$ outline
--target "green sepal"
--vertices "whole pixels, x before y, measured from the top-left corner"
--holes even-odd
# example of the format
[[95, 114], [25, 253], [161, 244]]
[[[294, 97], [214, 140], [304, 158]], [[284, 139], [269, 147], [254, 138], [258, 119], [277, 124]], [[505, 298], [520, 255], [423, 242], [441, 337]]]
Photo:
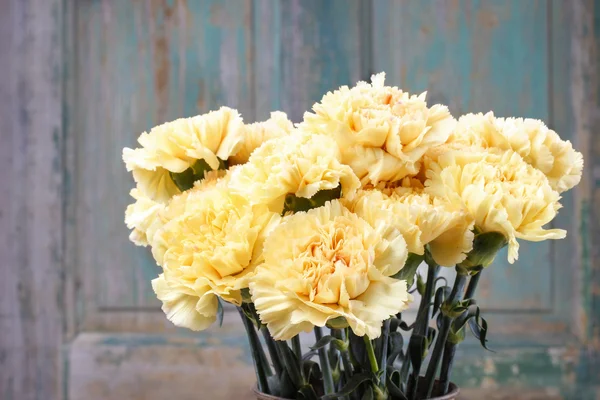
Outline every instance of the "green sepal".
[[406, 280], [407, 284], [407, 289], [411, 288], [414, 282], [417, 269], [424, 259], [424, 255], [420, 255], [413, 253], [409, 253], [407, 260], [405, 264], [401, 270], [391, 277], [401, 280]]
[[486, 232], [484, 233], [476, 233], [473, 244], [473, 249], [468, 253], [467, 257], [459, 266], [468, 270], [474, 268], [487, 267], [493, 262], [495, 257], [499, 250], [506, 246], [508, 242], [505, 236], [499, 232]]
[[310, 198], [298, 197], [294, 194], [287, 194], [284, 201], [284, 207], [282, 215], [288, 212], [304, 212], [314, 208], [321, 207], [328, 201], [340, 198], [342, 193], [341, 186], [339, 184], [336, 188], [332, 189], [318, 191], [317, 193]]
[[323, 396], [320, 400], [332, 400], [337, 399], [340, 397], [346, 396], [354, 392], [359, 386], [365, 382], [373, 381], [374, 379], [373, 374], [369, 372], [360, 373], [353, 375], [351, 379], [347, 382], [341, 390], [335, 393]]
[[[205, 173], [213, 170], [204, 159], [198, 159], [193, 165], [182, 172], [179, 173], [169, 172], [171, 178], [175, 184], [181, 191], [185, 191], [191, 189], [196, 181], [201, 180], [205, 177]], [[228, 168], [228, 161], [219, 159], [219, 163], [218, 170], [224, 170]]]
[[217, 321], [219, 325], [219, 327], [222, 327], [224, 314], [224, 310], [221, 298], [217, 297], [218, 306], [217, 309]]
[[337, 317], [327, 321], [326, 326], [331, 329], [344, 329], [348, 327], [349, 326], [347, 320], [343, 317]]

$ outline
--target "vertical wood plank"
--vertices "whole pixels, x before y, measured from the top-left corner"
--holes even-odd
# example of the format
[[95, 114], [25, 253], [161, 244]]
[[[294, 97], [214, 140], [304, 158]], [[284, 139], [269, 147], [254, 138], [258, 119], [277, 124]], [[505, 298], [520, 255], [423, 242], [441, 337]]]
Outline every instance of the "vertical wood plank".
[[[470, 112], [486, 112], [493, 109], [498, 116], [523, 116], [548, 120], [549, 96], [548, 3], [544, 1], [518, 1], [464, 0], [441, 1], [428, 0], [419, 2], [386, 0], [377, 2], [373, 12], [373, 49], [375, 71], [387, 71], [387, 82], [412, 92], [428, 91], [428, 100], [431, 104], [439, 102], [448, 105], [455, 116]], [[489, 310], [517, 312], [545, 312], [552, 310], [552, 264], [551, 243], [543, 242], [534, 244], [522, 243], [518, 263], [511, 265], [506, 261], [506, 253], [501, 253], [496, 259], [494, 267], [487, 270], [480, 285], [481, 303]]]
[[256, 92], [255, 99], [257, 119], [267, 118], [270, 111], [280, 109], [288, 113], [293, 122], [299, 122], [306, 111], [328, 91], [343, 85], [353, 85], [356, 81], [367, 78], [369, 62], [368, 52], [369, 44], [370, 21], [366, 12], [370, 9], [370, 2], [361, 0], [336, 0], [326, 1], [312, 0], [306, 1], [256, 0], [254, 4]]
[[[125, 206], [132, 201], [127, 194], [134, 183], [121, 162], [121, 151], [124, 146], [132, 147], [140, 133], [160, 123], [184, 116], [190, 116], [226, 105], [239, 109], [245, 119], [252, 122], [255, 113], [252, 100], [253, 76], [251, 22], [251, 3], [234, 1], [175, 1], [117, 2], [104, 0], [77, 3], [77, 75], [74, 116], [74, 133], [86, 132], [77, 138], [74, 174], [74, 198], [77, 226], [72, 238], [77, 252], [74, 262], [81, 270], [83, 285], [80, 298], [86, 309], [111, 312], [157, 310], [158, 303], [150, 287], [150, 281], [158, 274], [159, 270], [147, 249], [137, 248], [128, 241], [123, 219]], [[84, 326], [94, 328], [94, 317], [86, 313]], [[145, 319], [142, 311], [135, 320]]]
[[573, 119], [575, 131], [574, 139], [583, 152], [585, 161], [584, 175], [581, 183], [575, 194], [575, 206], [578, 228], [576, 254], [581, 261], [578, 271], [578, 285], [575, 292], [578, 304], [573, 305], [580, 336], [584, 345], [580, 355], [577, 381], [597, 384], [600, 380], [600, 250], [597, 245], [600, 238], [600, 139], [598, 131], [600, 120], [600, 0], [580, 0], [569, 3], [565, 8], [571, 15], [573, 27], [570, 76]]
[[0, 258], [1, 275], [0, 288], [0, 398], [8, 400], [50, 400], [60, 398], [62, 389], [60, 381], [62, 370], [59, 360], [63, 328], [62, 311], [64, 307], [63, 293], [62, 164], [63, 143], [62, 130], [62, 91], [61, 82], [62, 60], [62, 1], [57, 0], [2, 1], [0, 8], [0, 114]]

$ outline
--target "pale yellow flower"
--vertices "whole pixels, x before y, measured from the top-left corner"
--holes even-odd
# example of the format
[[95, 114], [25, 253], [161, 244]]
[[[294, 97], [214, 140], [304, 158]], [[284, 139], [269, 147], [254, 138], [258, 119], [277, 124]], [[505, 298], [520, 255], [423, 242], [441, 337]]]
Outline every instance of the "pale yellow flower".
[[[172, 199], [167, 211], [165, 225], [155, 233], [152, 245], [153, 254], [158, 264], [162, 266], [164, 275], [155, 286], [159, 284], [157, 294], [163, 301], [163, 309], [168, 316], [179, 315], [173, 322], [192, 329], [204, 326], [200, 321], [204, 318], [214, 319], [216, 314], [217, 296], [229, 302], [240, 305], [241, 301], [241, 289], [246, 288], [256, 265], [262, 261], [262, 249], [264, 240], [269, 231], [277, 224], [280, 218], [277, 214], [270, 212], [265, 205], [253, 205], [246, 199], [217, 184], [211, 187], [198, 186]], [[180, 315], [184, 310], [192, 314], [188, 316]], [[198, 310], [201, 304], [203, 311]], [[190, 306], [196, 304], [196, 309]]]
[[433, 258], [439, 265], [452, 266], [462, 262], [473, 246], [473, 218], [461, 204], [451, 203], [423, 192], [419, 181], [415, 187], [399, 187], [382, 191], [376, 190], [364, 190], [359, 192], [355, 200], [351, 202], [350, 209], [366, 220], [370, 222], [382, 217], [380, 210], [384, 210], [389, 213], [383, 216], [400, 231], [406, 240], [409, 252], [423, 255], [427, 244]]
[[418, 96], [404, 92], [397, 88], [384, 85], [385, 73], [372, 76], [372, 83], [360, 82], [353, 88], [344, 86], [337, 90], [326, 94], [321, 101], [313, 106], [314, 113], [305, 113], [303, 122], [298, 127], [304, 131], [329, 135], [335, 138], [342, 150], [342, 162], [351, 166], [363, 184], [371, 183], [376, 184], [380, 181], [395, 181], [417, 173], [420, 167], [420, 160], [428, 149], [445, 142], [456, 123], [446, 106], [439, 105], [427, 106], [424, 93]]
[[200, 160], [213, 170], [219, 169], [230, 157], [237, 152], [243, 141], [243, 125], [242, 120], [237, 111], [223, 106], [217, 111], [189, 118], [183, 118], [157, 126], [148, 133], [144, 132], [138, 140], [141, 147], [134, 149], [124, 148], [123, 157], [128, 171], [132, 171], [133, 176], [141, 191], [155, 201], [165, 203], [180, 190], [173, 180], [173, 173], [181, 173], [194, 167]]
[[407, 292], [406, 281], [390, 278], [404, 266], [408, 254], [405, 242], [401, 234], [383, 219], [378, 220], [376, 225], [372, 225], [341, 205], [340, 201], [334, 200], [321, 207], [287, 216], [281, 224], [266, 238], [264, 249], [264, 263], [256, 269], [256, 273], [250, 284], [252, 299], [261, 318], [275, 339], [280, 340], [289, 339], [303, 331], [309, 331], [315, 326], [323, 327], [331, 320], [337, 318], [345, 319], [356, 335], [374, 338], [380, 336], [382, 321], [407, 308], [413, 297]]
[[271, 117], [265, 121], [244, 125], [244, 141], [236, 154], [230, 158], [231, 162], [235, 164], [242, 164], [247, 162], [253, 151], [269, 139], [286, 136], [294, 129], [293, 124], [287, 117], [286, 113], [278, 111], [271, 113]]
[[342, 197], [351, 197], [360, 185], [360, 183], [350, 167], [339, 162], [340, 151], [335, 141], [323, 135], [315, 135], [295, 131], [288, 136], [272, 139], [266, 142], [253, 152], [248, 162], [238, 167], [231, 175], [229, 187], [233, 190], [245, 196], [256, 203], [268, 204], [271, 210], [279, 213], [283, 212], [286, 195], [294, 195], [300, 198], [311, 198], [320, 191], [336, 189], [341, 186]]
[[542, 121], [534, 119], [512, 118], [499, 118], [490, 112], [486, 114], [468, 114], [460, 118], [456, 129], [449, 139], [449, 143], [457, 143], [501, 150], [511, 150], [516, 152], [528, 163], [542, 172], [546, 175], [552, 188], [560, 193], [570, 189], [580, 182], [583, 166], [583, 159], [582, 154], [574, 150], [570, 141], [563, 141], [557, 133], [547, 127]]
[[552, 221], [560, 207], [560, 195], [552, 189], [545, 175], [525, 162], [520, 155], [510, 150], [498, 154], [485, 151], [467, 151], [453, 150], [440, 155], [437, 160], [428, 162], [426, 192], [447, 202], [464, 205], [474, 219], [476, 228], [483, 232], [501, 232], [506, 238], [509, 246], [508, 259], [511, 264], [518, 258], [518, 239], [533, 241], [564, 238], [566, 234], [565, 230], [555, 229], [544, 230], [543, 226]]
[[125, 218], [125, 222], [128, 228], [132, 230], [129, 237], [132, 242], [140, 246], [147, 246], [152, 240], [153, 234], [163, 225], [159, 214], [164, 210], [165, 206], [161, 203], [156, 202], [143, 194], [139, 189], [136, 188], [131, 190], [130, 194], [136, 201], [126, 208]]

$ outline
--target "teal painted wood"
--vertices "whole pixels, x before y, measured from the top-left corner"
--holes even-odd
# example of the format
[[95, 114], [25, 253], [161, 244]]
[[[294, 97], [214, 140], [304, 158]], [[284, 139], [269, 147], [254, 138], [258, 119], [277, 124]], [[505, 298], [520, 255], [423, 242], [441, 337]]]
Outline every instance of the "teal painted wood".
[[79, 229], [75, 236], [79, 242], [77, 263], [85, 270], [81, 275], [84, 280], [83, 300], [85, 308], [106, 310], [156, 307], [157, 303], [149, 283], [159, 272], [148, 250], [134, 247], [127, 239], [127, 230], [123, 228], [123, 213], [126, 205], [132, 201], [127, 194], [134, 185], [121, 160], [122, 147], [133, 147], [139, 134], [155, 125], [184, 116], [190, 116], [226, 105], [237, 108], [247, 120], [254, 120], [251, 15], [251, 4], [234, 1], [117, 2], [116, 1], [77, 2], [77, 104], [72, 114], [77, 118], [76, 131], [85, 133], [78, 139], [75, 184], [79, 189], [77, 221]]
[[[548, 3], [544, 1], [516, 1], [429, 1], [409, 2], [387, 1], [378, 2], [374, 7], [373, 37], [374, 67], [376, 71], [386, 71], [388, 82], [411, 92], [427, 91], [429, 102], [447, 104], [455, 116], [470, 112], [486, 112], [493, 109], [498, 116], [524, 116], [548, 120], [549, 97]], [[522, 244], [518, 263], [511, 265], [507, 263], [505, 251], [497, 257], [494, 267], [487, 271], [479, 286], [483, 305], [489, 309], [509, 310], [513, 312], [543, 312], [551, 309], [552, 262], [550, 242], [532, 244]]]
[[365, 17], [366, 2], [361, 0], [306, 1], [256, 0], [254, 4], [254, 32], [256, 84], [255, 102], [258, 120], [269, 116], [270, 111], [279, 109], [288, 113], [293, 122], [299, 122], [306, 111], [327, 92], [343, 85], [354, 84], [357, 80], [364, 79], [367, 75], [363, 60], [368, 58], [368, 42], [369, 19]]

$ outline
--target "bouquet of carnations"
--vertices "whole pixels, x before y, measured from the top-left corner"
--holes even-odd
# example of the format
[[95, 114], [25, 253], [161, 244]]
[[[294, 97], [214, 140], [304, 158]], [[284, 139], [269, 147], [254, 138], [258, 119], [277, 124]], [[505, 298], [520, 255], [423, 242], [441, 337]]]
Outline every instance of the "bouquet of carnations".
[[[136, 202], [127, 207], [125, 220], [134, 243], [149, 247], [162, 272], [151, 284], [168, 319], [176, 325], [198, 331], [222, 319], [224, 302], [236, 306], [246, 329], [254, 361], [258, 398], [313, 399], [405, 399], [454, 398], [457, 390], [450, 377], [455, 351], [469, 329], [485, 347], [488, 327], [475, 300], [477, 283], [500, 249], [507, 246], [510, 264], [518, 258], [519, 240], [536, 241], [565, 238], [565, 230], [544, 228], [558, 213], [562, 193], [580, 182], [584, 158], [540, 120], [496, 117], [492, 114], [467, 114], [456, 120], [445, 105], [426, 105], [426, 94], [414, 95], [384, 84], [383, 72], [351, 88], [345, 86], [327, 94], [295, 125], [281, 112], [273, 112], [267, 121], [245, 124], [237, 111], [226, 107], [201, 115], [165, 123], [140, 136], [138, 149], [124, 149], [123, 158], [137, 185], [130, 193]], [[415, 321], [403, 319], [403, 313], [411, 304], [414, 290], [421, 294]], [[456, 276], [451, 287], [438, 274], [442, 268], [454, 268]], [[301, 347], [300, 333], [314, 333], [310, 348]], [[428, 273], [417, 274], [417, 267], [425, 262]]]

